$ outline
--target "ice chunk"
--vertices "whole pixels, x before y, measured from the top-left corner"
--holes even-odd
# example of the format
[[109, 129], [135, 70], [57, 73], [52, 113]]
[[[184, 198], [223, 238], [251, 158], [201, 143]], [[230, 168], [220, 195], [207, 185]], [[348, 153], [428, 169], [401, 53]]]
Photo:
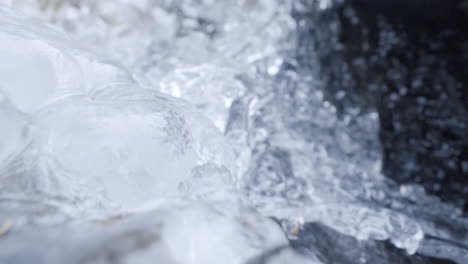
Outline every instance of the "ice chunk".
[[[72, 198], [91, 199], [102, 204], [111, 201], [127, 209], [141, 206], [162, 197], [184, 195], [185, 188], [179, 189], [186, 183], [200, 178], [222, 177], [210, 183], [218, 182], [216, 186], [208, 186], [212, 192], [223, 192], [234, 186], [233, 177], [232, 153], [219, 132], [204, 118], [182, 102], [158, 93], [135, 88], [126, 87], [121, 90], [117, 88], [96, 93], [92, 97], [74, 96], [63, 99], [50, 105], [36, 115], [36, 123], [39, 132], [38, 143], [40, 176], [37, 183], [44, 192]], [[202, 176], [197, 175], [197, 168], [208, 165], [213, 168], [204, 171]], [[202, 185], [199, 189], [191, 190], [193, 195], [208, 187]]]
[[171, 95], [189, 100], [193, 103], [206, 115], [210, 118], [221, 131], [225, 131], [226, 123], [228, 118], [229, 110], [233, 101], [243, 93], [245, 89], [241, 81], [236, 78], [236, 71], [228, 68], [224, 68], [212, 65], [201, 65], [195, 67], [183, 69], [178, 69], [166, 75], [161, 82], [161, 91]]
[[79, 47], [64, 34], [52, 28], [46, 26], [33, 19], [18, 14], [14, 14], [11, 10], [0, 5], [0, 57], [0, 75], [2, 79], [2, 89], [16, 107], [23, 112], [34, 112], [49, 103], [61, 97], [73, 94], [83, 94], [92, 90], [101, 88], [110, 84], [131, 82], [128, 73], [98, 58], [94, 55]]
[[[117, 260], [121, 263], [168, 263], [216, 264], [221, 262], [228, 264], [241, 264], [259, 255], [279, 247], [287, 247], [288, 241], [280, 227], [273, 221], [260, 215], [250, 208], [229, 203], [215, 203], [205, 204], [181, 201], [177, 202], [172, 201], [149, 212], [142, 212], [128, 216], [122, 216], [92, 223], [78, 222], [53, 228], [45, 227], [32, 229], [21, 232], [16, 232], [0, 241], [0, 263], [26, 263], [33, 262], [38, 264], [85, 263], [113, 263]], [[56, 249], [51, 252], [51, 248]]]
[[[1, 195], [38, 196], [47, 199], [53, 197], [69, 201], [82, 209], [89, 208], [119, 206], [125, 209], [133, 208], [166, 196], [209, 196], [231, 191], [235, 185], [234, 157], [230, 148], [221, 134], [211, 122], [186, 102], [154, 91], [141, 89], [125, 71], [78, 46], [63, 33], [0, 5], [0, 76], [4, 82], [1, 89], [11, 102], [2, 99], [0, 116], [5, 122], [0, 153], [0, 166], [4, 166], [21, 152], [27, 150], [13, 170], [7, 170], [1, 176], [9, 180], [2, 182], [4, 189]], [[30, 122], [35, 131], [28, 134], [21, 131], [28, 131]]]
[[307, 222], [320, 222], [344, 234], [354, 237], [359, 240], [365, 240], [369, 239], [380, 240], [389, 240], [397, 247], [405, 250], [410, 254], [414, 254], [418, 248], [424, 236], [424, 234], [417, 222], [406, 216], [390, 210], [381, 208], [373, 209], [369, 208], [364, 205], [354, 204], [338, 204], [325, 204], [313, 206], [304, 206], [295, 208], [291, 206], [280, 210], [276, 208], [271, 211], [266, 210], [262, 208], [262, 213], [269, 215], [274, 215], [281, 219], [295, 219], [292, 224], [299, 226]]
[[8, 95], [16, 106], [23, 111], [28, 112], [36, 111], [42, 106], [46, 104], [59, 90], [75, 90], [82, 86], [77, 65], [64, 53], [41, 40], [24, 38], [0, 31], [0, 41], [2, 44], [0, 47], [0, 76], [2, 76], [3, 88], [4, 92]]
[[[183, 213], [170, 213], [169, 215], [172, 219], [165, 228], [164, 233], [167, 238], [167, 244], [169, 249], [173, 254], [178, 263], [219, 263], [221, 255], [224, 263], [243, 263], [248, 259], [261, 253], [266, 250], [287, 245], [288, 242], [280, 226], [271, 220], [263, 217], [252, 210], [235, 204], [228, 204], [222, 203], [212, 208], [205, 206], [193, 206], [185, 208]], [[185, 254], [180, 254], [180, 252], [185, 252]]]

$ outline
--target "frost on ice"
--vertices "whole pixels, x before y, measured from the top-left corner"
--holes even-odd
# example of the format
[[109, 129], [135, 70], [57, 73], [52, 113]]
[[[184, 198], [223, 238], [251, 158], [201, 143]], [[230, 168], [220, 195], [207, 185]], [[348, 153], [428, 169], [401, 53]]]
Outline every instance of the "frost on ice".
[[[115, 256], [125, 263], [151, 263], [154, 258], [165, 263], [218, 263], [219, 257], [223, 257], [227, 263], [242, 263], [268, 250], [287, 245], [287, 239], [279, 225], [241, 204], [236, 197], [237, 178], [234, 154], [221, 133], [211, 122], [187, 102], [155, 91], [141, 88], [126, 72], [77, 46], [62, 33], [4, 7], [0, 7], [0, 54], [1, 58], [0, 119], [2, 126], [0, 133], [0, 222], [8, 219], [14, 223], [14, 230], [2, 230], [10, 233], [5, 240], [0, 241], [0, 260], [9, 262], [62, 263], [112, 263]], [[56, 249], [57, 254], [51, 253], [50, 248]]]
[[[46, 27], [2, 7], [0, 22], [1, 55], [0, 73], [2, 77], [1, 100], [2, 137], [1, 166], [11, 168], [2, 172], [2, 193], [15, 192], [33, 192], [56, 196], [72, 201], [85, 201], [89, 205], [105, 207], [111, 205], [126, 208], [134, 208], [163, 197], [183, 195], [208, 195], [213, 192], [232, 191], [235, 185], [233, 159], [233, 154], [219, 131], [213, 125], [186, 102], [149, 90], [142, 89], [122, 70], [77, 47], [61, 33]], [[198, 180], [206, 183], [196, 185]]]

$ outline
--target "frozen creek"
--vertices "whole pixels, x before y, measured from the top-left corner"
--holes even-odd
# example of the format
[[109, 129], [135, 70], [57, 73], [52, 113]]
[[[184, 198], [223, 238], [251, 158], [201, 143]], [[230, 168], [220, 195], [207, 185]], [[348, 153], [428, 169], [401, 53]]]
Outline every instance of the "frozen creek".
[[0, 13], [0, 263], [264, 263], [432, 263], [431, 257], [445, 258], [458, 263], [468, 263], [468, 236], [464, 235], [468, 222], [453, 208], [426, 194], [417, 186], [409, 185], [391, 189], [382, 174], [375, 113], [337, 118], [335, 107], [325, 100], [314, 73], [297, 68], [297, 24], [290, 12], [301, 7], [288, 2], [267, 0], [237, 1], [148, 1], [2, 0]]

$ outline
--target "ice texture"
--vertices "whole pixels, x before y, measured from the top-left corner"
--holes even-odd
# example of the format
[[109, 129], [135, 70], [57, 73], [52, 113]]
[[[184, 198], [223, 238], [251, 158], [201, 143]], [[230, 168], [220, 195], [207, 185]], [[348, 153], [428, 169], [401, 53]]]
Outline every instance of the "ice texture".
[[[99, 0], [19, 0], [6, 2], [15, 9], [0, 7], [0, 122], [0, 228], [4, 219], [11, 219], [16, 226], [0, 243], [0, 260], [46, 263], [83, 263], [154, 263], [154, 258], [163, 263], [240, 263], [322, 263], [314, 254], [303, 256], [287, 245], [287, 239], [294, 242], [307, 232], [307, 224], [318, 222], [358, 241], [387, 241], [409, 253], [435, 254], [465, 264], [468, 238], [462, 234], [468, 223], [455, 209], [427, 195], [417, 187], [408, 185], [397, 188], [381, 174], [381, 157], [378, 139], [378, 114], [372, 111], [363, 114], [352, 108], [343, 113], [325, 98], [311, 41], [305, 36], [310, 26], [298, 17], [298, 13], [310, 11], [312, 2], [320, 9], [328, 8], [332, 1], [293, 1], [257, 0], [242, 1], [180, 0]], [[282, 234], [272, 219], [280, 223], [287, 237]], [[56, 28], [42, 24], [38, 19], [52, 23]], [[48, 253], [50, 247], [58, 247], [55, 253]], [[228, 199], [232, 204], [216, 203]], [[38, 18], [32, 19], [17, 10]]]
[[114, 84], [132, 83], [131, 78], [127, 72], [109, 63], [102, 59], [98, 59], [94, 54], [81, 47], [62, 32], [49, 26], [44, 25], [37, 19], [30, 18], [20, 13], [14, 13], [10, 9], [0, 6], [2, 14], [0, 18], [0, 39], [2, 44], [0, 48], [0, 55], [2, 59], [0, 63], [0, 73], [2, 77], [2, 91], [21, 112], [31, 113], [61, 97], [74, 94], [82, 94]]
[[156, 91], [142, 89], [125, 71], [78, 47], [61, 32], [39, 24], [35, 21], [2, 6], [0, 28], [2, 65], [0, 69], [3, 82], [1, 90], [2, 145], [0, 158], [2, 171], [2, 194], [40, 194], [52, 197], [59, 197], [84, 210], [103, 210], [107, 208], [118, 208], [127, 210], [139, 207], [163, 197], [176, 196], [208, 196], [223, 192], [233, 192], [236, 184], [233, 153], [222, 135], [211, 122], [186, 102], [162, 94]]
[[[281, 247], [287, 247], [288, 241], [280, 226], [252, 210], [230, 203], [221, 203], [210, 205], [178, 201], [170, 201], [156, 209], [136, 214], [117, 216], [108, 220], [84, 223], [80, 222], [63, 225], [57, 228], [43, 227], [32, 230], [28, 229], [0, 241], [0, 258], [8, 263], [26, 263], [33, 262], [38, 264], [83, 263], [115, 263], [116, 258], [121, 263], [152, 263], [156, 260], [160, 263], [174, 264], [178, 263], [211, 264], [219, 263], [221, 257], [223, 263], [231, 264], [244, 263], [259, 256], [264, 252]], [[70, 239], [60, 239], [65, 235], [70, 235]], [[295, 257], [295, 252], [289, 254]]]
[[2, 128], [0, 131], [0, 170], [1, 174], [5, 174], [5, 170], [7, 169], [6, 165], [12, 163], [28, 145], [31, 141], [31, 130], [30, 121], [27, 116], [15, 109], [6, 95], [0, 91], [0, 121]]
[[[142, 88], [123, 70], [76, 46], [59, 32], [2, 6], [0, 10], [2, 24], [0, 28], [2, 42], [2, 77], [6, 86], [1, 88], [0, 107], [1, 133], [0, 235], [8, 238], [1, 241], [0, 262], [71, 263], [114, 263], [116, 257], [122, 263], [153, 263], [154, 258], [165, 263], [218, 263], [220, 257], [224, 258], [226, 263], [242, 263], [273, 248], [287, 246], [288, 240], [278, 224], [235, 199], [236, 177], [235, 158], [226, 140], [212, 122], [187, 102], [152, 90]], [[201, 200], [205, 202], [186, 202], [189, 200]], [[217, 204], [213, 200], [230, 202]]]
[[[129, 90], [120, 95], [118, 91], [108, 93], [104, 90], [91, 97], [73, 96], [56, 102], [45, 108], [37, 114], [39, 160], [38, 165], [44, 178], [52, 178], [49, 183], [43, 183], [46, 192], [69, 197], [77, 197], [97, 200], [97, 197], [117, 203], [125, 208], [134, 208], [166, 196], [176, 196], [182, 192], [191, 192], [195, 194], [203, 188], [211, 188], [210, 184], [216, 184], [216, 191], [226, 191], [235, 184], [235, 180], [231, 177], [234, 173], [232, 164], [233, 157], [219, 132], [206, 120], [181, 102], [154, 92], [124, 87]], [[207, 179], [206, 185], [194, 190], [192, 181], [202, 180], [207, 177], [220, 177], [213, 180]], [[214, 175], [198, 175], [197, 171], [211, 165], [211, 172], [219, 172]], [[72, 185], [77, 190], [66, 190]]]
[[244, 85], [236, 76], [236, 72], [229, 68], [224, 69], [213, 65], [202, 65], [191, 68], [174, 70], [173, 72], [167, 74], [160, 82], [161, 87], [161, 91], [171, 95], [189, 100], [208, 116], [221, 131], [225, 130], [230, 108], [234, 99], [242, 95], [245, 89]]

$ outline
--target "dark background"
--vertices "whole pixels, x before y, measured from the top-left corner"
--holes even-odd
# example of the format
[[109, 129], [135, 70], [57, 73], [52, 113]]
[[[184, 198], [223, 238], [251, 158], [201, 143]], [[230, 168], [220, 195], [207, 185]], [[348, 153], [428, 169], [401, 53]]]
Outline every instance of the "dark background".
[[324, 80], [324, 92], [343, 114], [351, 107], [358, 107], [362, 113], [371, 110], [377, 110], [380, 121], [380, 139], [384, 154], [383, 173], [397, 183], [419, 183], [430, 193], [438, 196], [445, 201], [468, 210], [468, 14], [468, 0], [349, 0], [337, 1], [330, 9], [309, 15], [312, 21], [309, 33], [312, 37], [314, 48], [319, 52], [320, 74]]

